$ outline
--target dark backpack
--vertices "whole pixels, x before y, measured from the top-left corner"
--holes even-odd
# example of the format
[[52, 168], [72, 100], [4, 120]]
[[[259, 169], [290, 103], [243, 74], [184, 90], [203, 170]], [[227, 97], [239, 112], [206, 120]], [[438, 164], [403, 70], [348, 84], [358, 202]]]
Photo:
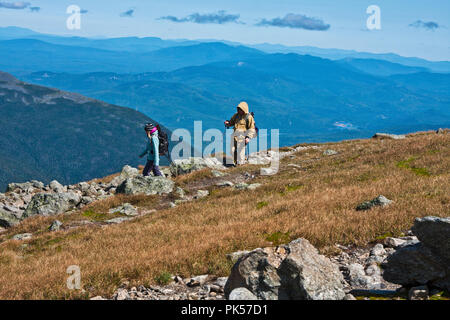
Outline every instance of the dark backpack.
[[169, 152], [169, 142], [167, 133], [166, 133], [162, 130], [161, 129], [159, 125], [157, 125], [158, 132], [159, 146], [159, 154], [162, 156], [167, 154], [168, 156]]
[[[246, 125], [248, 131], [249, 123], [249, 116], [250, 114], [253, 118], [254, 120], [254, 112], [249, 112], [251, 113], [247, 113], [245, 120], [246, 118]], [[259, 130], [257, 126], [256, 128], [256, 121], [255, 123], [255, 127], [256, 135], [258, 135]]]

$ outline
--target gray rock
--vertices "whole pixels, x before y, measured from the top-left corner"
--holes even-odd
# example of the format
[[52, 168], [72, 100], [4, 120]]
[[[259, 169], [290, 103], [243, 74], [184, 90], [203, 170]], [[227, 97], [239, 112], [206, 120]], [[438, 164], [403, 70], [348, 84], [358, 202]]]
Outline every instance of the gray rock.
[[119, 288], [113, 298], [113, 300], [131, 300], [131, 298], [127, 290], [123, 288]]
[[412, 287], [409, 291], [408, 296], [409, 300], [424, 300], [428, 299], [429, 293], [428, 287], [426, 286], [420, 286], [416, 287]]
[[260, 187], [262, 185], [259, 183], [255, 183], [253, 184], [249, 184], [247, 188], [249, 190], [255, 190], [255, 189]]
[[127, 221], [131, 220], [133, 218], [127, 217], [120, 217], [111, 219], [105, 221], [105, 223], [110, 224], [119, 224], [124, 222]]
[[338, 152], [334, 150], [330, 149], [328, 149], [324, 151], [323, 154], [323, 155], [328, 156], [334, 155], [338, 154]]
[[356, 300], [356, 298], [351, 294], [346, 294], [344, 298], [344, 300]]
[[54, 192], [61, 193], [65, 192], [66, 190], [63, 185], [58, 182], [59, 181], [54, 180], [52, 181], [51, 181], [49, 185], [50, 189], [54, 191]]
[[83, 196], [81, 199], [81, 203], [85, 205], [89, 204], [93, 202], [94, 202], [94, 198], [87, 196]]
[[423, 285], [438, 280], [443, 280], [446, 276], [446, 266], [431, 251], [421, 243], [402, 247], [395, 251], [392, 255], [388, 256], [387, 261], [381, 266], [384, 270], [383, 277], [386, 281], [405, 286]]
[[56, 220], [54, 221], [53, 221], [49, 228], [50, 231], [59, 231], [62, 225], [62, 222], [58, 221], [60, 220]]
[[176, 176], [188, 173], [206, 168], [210, 168], [215, 169], [224, 170], [225, 168], [221, 162], [215, 158], [208, 158], [193, 157], [186, 159], [177, 159], [173, 160], [170, 166], [171, 175]]
[[356, 210], [360, 211], [363, 210], [368, 210], [376, 206], [379, 206], [384, 207], [392, 203], [392, 200], [387, 199], [387, 198], [382, 195], [379, 196], [370, 201], [367, 201], [360, 204], [356, 207]]
[[445, 134], [446, 132], [447, 131], [441, 128], [440, 128], [435, 132], [438, 134]]
[[186, 195], [184, 189], [180, 188], [182, 187], [177, 187], [175, 193], [179, 198], [184, 199]]
[[211, 172], [214, 177], [221, 177], [225, 176], [225, 173], [222, 172], [217, 170], [212, 170]]
[[397, 140], [404, 139], [407, 137], [404, 135], [400, 135], [384, 133], [377, 133], [372, 137], [375, 138], [388, 139], [392, 139]]
[[209, 191], [207, 190], [197, 190], [197, 194], [193, 197], [196, 199], [198, 199], [206, 197], [209, 195]]
[[110, 182], [109, 186], [117, 188], [120, 185], [127, 179], [135, 177], [139, 175], [139, 170], [128, 165], [127, 165], [123, 167], [120, 175], [116, 177]]
[[235, 185], [230, 181], [222, 181], [217, 183], [216, 182], [216, 186], [221, 187], [231, 187]]
[[415, 219], [414, 225], [411, 230], [425, 246], [429, 248], [436, 256], [443, 260], [444, 264], [450, 265], [450, 218], [443, 218], [428, 216], [429, 217], [419, 218]]
[[241, 287], [232, 290], [228, 297], [228, 300], [258, 300], [256, 296], [250, 291], [247, 289], [243, 287]]
[[21, 234], [17, 234], [12, 237], [13, 240], [23, 241], [24, 240], [28, 240], [32, 238], [32, 234], [30, 233], [25, 233]]
[[18, 224], [22, 219], [22, 213], [14, 212], [7, 211], [1, 208], [0, 209], [0, 227], [9, 228]]
[[186, 283], [188, 287], [202, 286], [205, 284], [209, 277], [209, 275], [202, 275], [194, 277], [193, 277]]
[[31, 182], [33, 187], [39, 189], [43, 189], [44, 187], [44, 183], [41, 182], [36, 180], [32, 180]]
[[370, 254], [370, 255], [377, 256], [382, 256], [386, 255], [386, 252], [383, 245], [381, 244], [377, 244], [371, 249]]
[[307, 300], [316, 300], [333, 299], [342, 300], [345, 296], [343, 285], [344, 280], [337, 266], [324, 256], [318, 254], [317, 250], [305, 239], [297, 239], [287, 245], [274, 248], [256, 249], [241, 257], [233, 267], [225, 287], [225, 293], [227, 298], [234, 289], [243, 287], [249, 290], [259, 299], [268, 300], [282, 299]]
[[171, 193], [174, 187], [174, 182], [166, 178], [162, 177], [146, 176], [148, 177], [140, 176], [141, 175], [126, 179], [117, 189], [117, 193], [130, 194], [142, 194], [151, 195], [167, 193]]
[[384, 239], [384, 242], [385, 246], [392, 248], [396, 248], [401, 246], [405, 244], [406, 244], [407, 241], [402, 239], [390, 237], [388, 237]]
[[110, 209], [109, 212], [110, 214], [119, 213], [117, 214], [122, 214], [128, 216], [137, 216], [138, 214], [137, 208], [133, 206], [129, 203], [124, 203], [118, 207]]
[[345, 267], [347, 276], [347, 280], [350, 285], [354, 288], [364, 289], [367, 290], [372, 290], [381, 289], [382, 285], [380, 275], [380, 271], [377, 266], [373, 264], [368, 266], [365, 270], [361, 264], [353, 263]]
[[71, 191], [72, 192], [48, 194], [50, 193], [39, 193], [34, 195], [23, 214], [24, 218], [36, 215], [50, 216], [65, 212], [76, 207], [80, 203], [81, 199], [80, 195], [76, 193]]

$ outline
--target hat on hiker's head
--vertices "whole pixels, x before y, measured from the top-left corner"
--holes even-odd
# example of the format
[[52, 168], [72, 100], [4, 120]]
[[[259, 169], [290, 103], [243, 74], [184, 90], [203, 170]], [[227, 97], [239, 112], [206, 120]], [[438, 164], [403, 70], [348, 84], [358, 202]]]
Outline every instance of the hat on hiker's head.
[[146, 132], [150, 132], [148, 131], [152, 132], [154, 128], [155, 130], [156, 126], [156, 125], [152, 123], [147, 123], [144, 128]]
[[245, 101], [241, 101], [243, 102], [240, 102], [238, 106], [236, 107], [242, 110], [242, 112], [243, 110], [245, 114], [249, 113], [249, 109], [248, 105]]

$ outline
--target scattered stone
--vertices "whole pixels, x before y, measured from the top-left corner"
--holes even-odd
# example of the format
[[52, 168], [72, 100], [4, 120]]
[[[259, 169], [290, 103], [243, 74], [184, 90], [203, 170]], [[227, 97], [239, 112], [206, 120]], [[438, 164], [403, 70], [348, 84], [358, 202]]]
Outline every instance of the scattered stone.
[[193, 197], [196, 199], [198, 199], [206, 197], [209, 195], [209, 191], [207, 190], [197, 190], [197, 194]]
[[225, 176], [225, 173], [222, 172], [217, 170], [212, 170], [211, 173], [213, 176], [214, 177], [221, 177]]
[[110, 224], [119, 224], [132, 219], [133, 218], [125, 217], [120, 217], [111, 219], [105, 221], [105, 223]]
[[429, 293], [429, 291], [427, 286], [419, 286], [415, 287], [412, 287], [409, 291], [408, 296], [409, 300], [424, 300], [428, 299]]
[[153, 195], [158, 194], [168, 193], [172, 192], [174, 186], [174, 182], [169, 179], [162, 177], [146, 176], [148, 177], [140, 176], [141, 175], [126, 179], [117, 189], [117, 193], [130, 194], [132, 195], [139, 194]]
[[58, 221], [60, 220], [56, 220], [54, 221], [53, 221], [49, 228], [49, 231], [59, 231], [62, 225], [62, 222]]
[[244, 287], [240, 287], [240, 288], [233, 289], [229, 295], [228, 300], [258, 300], [256, 296], [250, 291]]
[[292, 163], [290, 163], [286, 166], [291, 167], [293, 167], [298, 169], [302, 169], [302, 167], [300, 165]]
[[75, 192], [69, 191], [71, 192], [48, 194], [50, 193], [39, 193], [34, 195], [23, 214], [24, 218], [36, 215], [48, 216], [60, 214], [70, 210], [74, 208], [79, 204], [81, 200], [81, 196]]
[[18, 241], [28, 240], [32, 238], [32, 234], [30, 233], [25, 233], [21, 234], [17, 234], [12, 237], [13, 240], [20, 240]]
[[137, 208], [133, 206], [129, 203], [124, 203], [118, 207], [110, 209], [109, 212], [111, 214], [120, 214], [128, 216], [136, 216], [139, 214]]
[[239, 183], [235, 185], [234, 184], [234, 188], [238, 190], [254, 190], [262, 185], [259, 183], [250, 184], [244, 183]]
[[125, 289], [118, 289], [117, 293], [114, 295], [113, 300], [130, 300], [131, 298], [127, 290]]
[[57, 181], [56, 180], [52, 180], [49, 185], [50, 189], [54, 191], [55, 192], [59, 193], [63, 193], [63, 192], [67, 191], [65, 187]]
[[338, 152], [334, 150], [330, 149], [328, 149], [324, 151], [323, 154], [323, 155], [328, 156], [334, 155], [338, 154]]
[[397, 140], [404, 139], [407, 137], [404, 135], [400, 135], [384, 133], [377, 133], [371, 138], [378, 138], [383, 139], [387, 138], [388, 139], [392, 139]]
[[342, 300], [345, 296], [343, 285], [344, 279], [337, 266], [324, 256], [318, 254], [317, 250], [305, 239], [297, 239], [286, 245], [274, 248], [256, 249], [240, 258], [233, 267], [225, 287], [225, 294], [228, 298], [233, 289], [244, 287], [253, 293], [258, 299], [269, 300], [287, 299], [300, 300]]
[[364, 210], [368, 210], [376, 206], [379, 206], [384, 207], [392, 203], [392, 200], [387, 199], [387, 198], [382, 195], [381, 195], [376, 198], [370, 201], [367, 201], [360, 204], [356, 207], [356, 210], [360, 211]]
[[180, 188], [182, 187], [177, 187], [175, 193], [179, 198], [184, 199], [186, 195], [184, 189]]
[[210, 168], [218, 170], [224, 170], [226, 169], [223, 165], [218, 159], [214, 158], [208, 158], [193, 157], [186, 159], [177, 159], [173, 160], [170, 166], [171, 175], [176, 176], [188, 173], [206, 168]]
[[215, 185], [217, 186], [220, 187], [231, 187], [235, 185], [230, 181], [221, 181], [223, 182], [219, 182]]
[[90, 298], [90, 300], [106, 300], [108, 299], [101, 297], [103, 296], [98, 296]]
[[192, 287], [199, 286], [203, 286], [206, 282], [208, 279], [209, 275], [199, 275], [201, 276], [197, 276], [190, 279], [190, 281], [186, 282], [187, 286]]
[[403, 245], [408, 241], [402, 239], [390, 237], [388, 237], [384, 239], [384, 245], [391, 248], [395, 248], [394, 249]]

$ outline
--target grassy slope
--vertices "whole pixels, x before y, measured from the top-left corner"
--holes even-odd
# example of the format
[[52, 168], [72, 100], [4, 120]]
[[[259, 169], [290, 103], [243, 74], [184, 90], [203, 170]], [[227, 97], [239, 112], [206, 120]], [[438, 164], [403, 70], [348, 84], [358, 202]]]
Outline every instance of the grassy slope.
[[[149, 284], [164, 271], [185, 276], [208, 273], [227, 276], [231, 267], [225, 256], [229, 252], [286, 242], [297, 237], [306, 237], [325, 254], [334, 254], [336, 243], [362, 245], [377, 241], [388, 234], [399, 235], [411, 226], [415, 218], [428, 215], [450, 216], [450, 187], [448, 183], [450, 172], [450, 135], [439, 135], [432, 133], [419, 133], [402, 140], [358, 140], [326, 144], [319, 150], [307, 150], [298, 153], [295, 158], [283, 159], [279, 174], [271, 177], [257, 176], [254, 181], [263, 183], [262, 187], [254, 191], [235, 191], [229, 188], [210, 187], [211, 195], [204, 199], [182, 204], [174, 208], [165, 208], [164, 203], [170, 199], [151, 196], [118, 197], [91, 205], [87, 214], [82, 212], [57, 217], [66, 223], [89, 219], [104, 219], [108, 208], [125, 201], [138, 205], [143, 210], [158, 208], [157, 212], [120, 225], [104, 227], [89, 226], [53, 233], [45, 231], [53, 218], [33, 218], [0, 236], [0, 292], [0, 298], [83, 298], [100, 294], [109, 296], [123, 280], [130, 280], [131, 284]], [[175, 179], [177, 183], [190, 191], [212, 181], [209, 170], [205, 170]], [[80, 265], [82, 274], [82, 285], [86, 292], [66, 290], [66, 268], [70, 265]], [[373, 198], [380, 194], [395, 201], [391, 206], [363, 212], [354, 209], [358, 203]], [[11, 235], [23, 232], [38, 233], [23, 246], [23, 242], [7, 240]], [[247, 166], [229, 170], [230, 175], [245, 171], [258, 172], [258, 166]], [[336, 149], [340, 153], [334, 157], [321, 155], [326, 148]], [[298, 164], [302, 169], [287, 167], [288, 162]]]

